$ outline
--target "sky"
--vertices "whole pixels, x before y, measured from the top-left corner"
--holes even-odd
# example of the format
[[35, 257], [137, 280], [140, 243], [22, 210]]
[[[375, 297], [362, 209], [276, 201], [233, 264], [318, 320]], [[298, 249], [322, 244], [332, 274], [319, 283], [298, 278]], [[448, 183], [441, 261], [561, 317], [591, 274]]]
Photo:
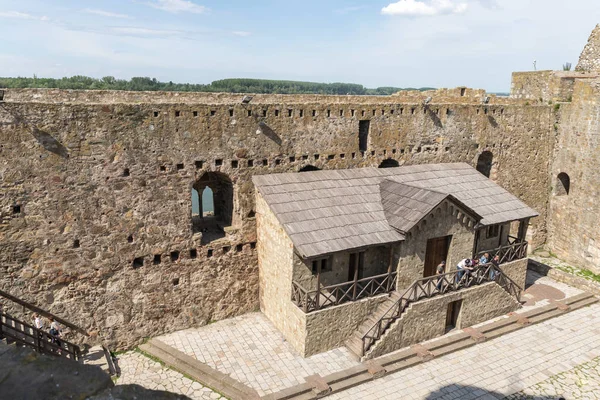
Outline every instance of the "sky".
[[591, 31], [600, 20], [599, 0], [304, 0], [300, 2], [277, 0], [0, 0], [0, 76], [24, 76], [53, 77], [84, 75], [96, 77], [111, 76], [128, 79], [134, 76], [149, 76], [163, 81], [205, 83], [224, 78], [252, 78], [357, 83], [372, 88], [382, 86], [409, 87], [448, 87], [467, 86], [495, 92], [509, 92], [511, 71], [533, 70], [534, 59], [538, 69], [561, 69], [564, 62], [571, 62], [574, 67]]

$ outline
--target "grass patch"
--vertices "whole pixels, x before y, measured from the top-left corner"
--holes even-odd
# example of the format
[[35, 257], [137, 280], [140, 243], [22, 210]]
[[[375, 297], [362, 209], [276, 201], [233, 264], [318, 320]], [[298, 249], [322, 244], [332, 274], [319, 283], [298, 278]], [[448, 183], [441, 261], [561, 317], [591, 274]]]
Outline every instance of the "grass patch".
[[567, 273], [580, 277], [584, 278], [584, 279], [600, 283], [600, 275], [596, 274], [589, 270], [585, 269], [581, 269], [570, 266], [556, 266], [555, 268]]

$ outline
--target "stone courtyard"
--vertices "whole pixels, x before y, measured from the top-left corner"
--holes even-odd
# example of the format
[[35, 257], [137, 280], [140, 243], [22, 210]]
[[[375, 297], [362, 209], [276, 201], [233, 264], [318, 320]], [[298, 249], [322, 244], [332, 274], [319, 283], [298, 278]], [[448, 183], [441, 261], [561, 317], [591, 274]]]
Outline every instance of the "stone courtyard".
[[[547, 396], [534, 398], [553, 399], [567, 394], [566, 399], [594, 399], [592, 389], [600, 384], [600, 343], [595, 339], [600, 332], [600, 305], [592, 305], [477, 345], [389, 375], [382, 378], [330, 396], [331, 399], [453, 399], [500, 398], [519, 399], [528, 396]], [[317, 374], [322, 376], [360, 365], [355, 356], [344, 347], [307, 358], [298, 356], [276, 328], [260, 313], [252, 313], [198, 328], [188, 329], [156, 338], [180, 351], [254, 389], [261, 397], [303, 383], [306, 377]], [[128, 352], [118, 357], [122, 373], [117, 384], [136, 383], [151, 389], [167, 390], [195, 399], [219, 399], [221, 395], [137, 352]], [[527, 275], [528, 287], [523, 296], [526, 303], [518, 312], [523, 313], [559, 300], [577, 295], [582, 291], [531, 271]]]

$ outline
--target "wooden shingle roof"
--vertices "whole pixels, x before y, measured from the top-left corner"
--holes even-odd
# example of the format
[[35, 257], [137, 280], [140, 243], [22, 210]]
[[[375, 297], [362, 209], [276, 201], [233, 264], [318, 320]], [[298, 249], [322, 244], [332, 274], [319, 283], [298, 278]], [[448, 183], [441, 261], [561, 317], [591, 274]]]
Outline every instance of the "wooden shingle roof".
[[429, 207], [433, 207], [445, 198], [451, 196], [481, 217], [480, 225], [489, 225], [537, 216], [536, 212], [515, 197], [468, 165], [463, 163], [450, 164], [426, 164], [383, 169], [369, 168], [261, 175], [253, 177], [253, 182], [290, 237], [297, 251], [302, 257], [309, 258], [340, 251], [390, 243], [404, 240], [403, 232], [408, 231], [413, 223], [418, 222]]

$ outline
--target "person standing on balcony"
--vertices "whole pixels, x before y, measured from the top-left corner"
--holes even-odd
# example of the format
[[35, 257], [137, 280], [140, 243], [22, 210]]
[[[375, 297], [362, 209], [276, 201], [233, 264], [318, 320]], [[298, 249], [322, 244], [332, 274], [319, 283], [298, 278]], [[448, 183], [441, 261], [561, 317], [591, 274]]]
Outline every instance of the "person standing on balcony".
[[490, 261], [490, 257], [489, 253], [486, 252], [480, 257], [479, 262], [481, 265], [485, 265], [486, 264]]
[[445, 272], [446, 267], [446, 263], [443, 259], [440, 264], [436, 267], [436, 272], [438, 276], [438, 281], [436, 287], [438, 291], [441, 291], [441, 289], [443, 281], [443, 276], [446, 271]]
[[[500, 262], [500, 256], [496, 254], [492, 260], [491, 261], [491, 265], [492, 263], [494, 267], [499, 268]], [[495, 271], [497, 270], [495, 269], [491, 269], [490, 272], [490, 279], [494, 280], [497, 275], [498, 275]]]
[[466, 271], [466, 273], [468, 273], [472, 270], [471, 265], [472, 261], [468, 258], [461, 260], [456, 266], [458, 271], [457, 276], [457, 282], [460, 282]]

